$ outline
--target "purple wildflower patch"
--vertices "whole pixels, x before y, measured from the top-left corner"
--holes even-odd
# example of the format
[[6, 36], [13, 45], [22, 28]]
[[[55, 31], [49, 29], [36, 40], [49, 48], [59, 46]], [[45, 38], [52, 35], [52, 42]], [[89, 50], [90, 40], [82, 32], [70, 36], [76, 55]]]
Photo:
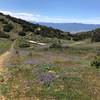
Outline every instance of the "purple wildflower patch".
[[53, 82], [56, 77], [53, 73], [42, 73], [44, 74], [40, 75], [40, 80], [43, 84], [50, 85], [51, 83], [52, 82]]
[[26, 64], [30, 64], [30, 65], [34, 64], [34, 61], [30, 60], [29, 60], [24, 63]]

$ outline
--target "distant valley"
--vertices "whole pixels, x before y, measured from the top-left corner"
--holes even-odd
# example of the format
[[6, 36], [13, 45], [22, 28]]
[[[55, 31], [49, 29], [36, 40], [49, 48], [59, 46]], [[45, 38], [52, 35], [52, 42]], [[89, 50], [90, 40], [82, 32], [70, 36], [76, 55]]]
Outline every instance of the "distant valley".
[[75, 23], [51, 23], [47, 22], [49, 23], [43, 22], [39, 22], [40, 25], [44, 25], [50, 27], [56, 28], [66, 32], [70, 32], [74, 33], [78, 32], [87, 31], [93, 30], [97, 28], [100, 28], [100, 24], [89, 24]]

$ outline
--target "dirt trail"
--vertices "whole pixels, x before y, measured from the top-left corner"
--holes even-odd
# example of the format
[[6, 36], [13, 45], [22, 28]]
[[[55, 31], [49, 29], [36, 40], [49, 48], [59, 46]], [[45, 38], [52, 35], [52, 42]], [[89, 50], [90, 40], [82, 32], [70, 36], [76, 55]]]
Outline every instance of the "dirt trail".
[[7, 59], [9, 58], [10, 52], [8, 51], [6, 52], [0, 56], [0, 74], [3, 70], [4, 72], [4, 68], [3, 68]]
[[[5, 64], [5, 62], [9, 59], [10, 53], [8, 50], [7, 52], [6, 52], [0, 56], [0, 74], [3, 74], [1, 73], [6, 71], [6, 68], [4, 68]], [[0, 100], [8, 100], [2, 95], [0, 95]]]

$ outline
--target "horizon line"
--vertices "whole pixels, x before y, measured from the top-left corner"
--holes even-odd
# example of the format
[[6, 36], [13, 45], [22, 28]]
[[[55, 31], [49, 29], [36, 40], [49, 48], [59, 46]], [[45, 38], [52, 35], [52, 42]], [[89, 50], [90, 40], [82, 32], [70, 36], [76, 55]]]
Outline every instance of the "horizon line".
[[99, 25], [100, 24], [99, 20], [100, 22], [99, 18], [89, 19], [70, 19], [66, 18], [52, 17], [42, 15], [38, 14], [27, 13], [19, 12], [14, 12], [6, 10], [0, 10], [0, 12], [6, 15], [9, 15], [13, 17], [18, 18], [31, 22], [35, 22], [40, 23], [38, 22], [43, 23], [41, 22], [46, 23], [71, 23], [76, 24], [74, 23], [79, 24], [90, 24]]

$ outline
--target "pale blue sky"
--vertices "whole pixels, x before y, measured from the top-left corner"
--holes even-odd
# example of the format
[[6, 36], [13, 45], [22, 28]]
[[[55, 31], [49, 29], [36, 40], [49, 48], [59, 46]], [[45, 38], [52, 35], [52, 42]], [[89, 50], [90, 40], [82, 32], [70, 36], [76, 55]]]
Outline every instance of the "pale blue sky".
[[6, 14], [9, 14], [13, 16], [22, 18], [26, 20], [34, 21], [51, 22], [70, 22], [91, 23], [100, 24], [100, 0], [0, 0], [0, 11]]

